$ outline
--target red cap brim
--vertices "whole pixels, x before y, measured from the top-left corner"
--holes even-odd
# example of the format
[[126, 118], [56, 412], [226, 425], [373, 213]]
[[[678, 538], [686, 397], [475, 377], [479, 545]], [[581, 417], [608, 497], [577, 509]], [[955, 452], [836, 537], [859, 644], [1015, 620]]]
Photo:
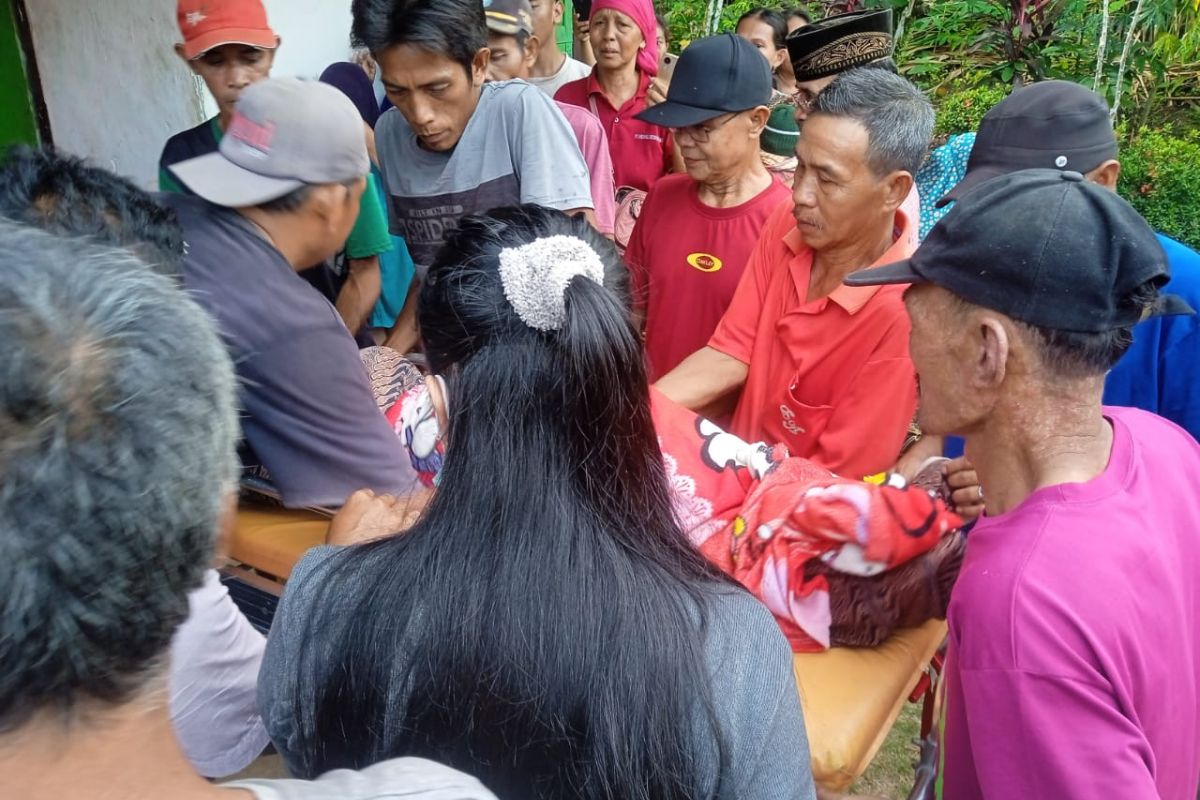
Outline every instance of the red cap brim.
[[271, 29], [257, 29], [229, 28], [207, 32], [183, 43], [184, 57], [189, 60], [194, 60], [213, 48], [228, 44], [241, 44], [268, 50], [276, 49], [278, 40], [276, 35]]

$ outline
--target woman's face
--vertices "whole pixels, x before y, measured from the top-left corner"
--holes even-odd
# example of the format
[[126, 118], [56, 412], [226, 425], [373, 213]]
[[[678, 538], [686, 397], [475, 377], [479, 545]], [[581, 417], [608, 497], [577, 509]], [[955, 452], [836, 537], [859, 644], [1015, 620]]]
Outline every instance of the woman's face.
[[736, 32], [739, 36], [753, 44], [766, 58], [773, 72], [779, 68], [787, 56], [786, 48], [776, 48], [774, 41], [774, 34], [772, 28], [760, 18], [752, 17], [743, 20], [738, 24]]
[[603, 9], [594, 13], [591, 18], [589, 36], [596, 59], [597, 68], [609, 71], [619, 71], [629, 68], [636, 60], [638, 53], [645, 45], [646, 41], [641, 31], [633, 19], [627, 15], [613, 9]]

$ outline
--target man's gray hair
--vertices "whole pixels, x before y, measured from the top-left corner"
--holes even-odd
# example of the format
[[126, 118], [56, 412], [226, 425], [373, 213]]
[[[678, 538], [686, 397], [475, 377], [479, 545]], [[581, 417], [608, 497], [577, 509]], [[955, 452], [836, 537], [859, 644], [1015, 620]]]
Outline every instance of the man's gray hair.
[[879, 178], [898, 170], [903, 170], [915, 175], [926, 157], [933, 132], [935, 117], [932, 105], [922, 92], [908, 80], [887, 70], [867, 67], [858, 67], [840, 74], [818, 95], [811, 113], [854, 119], [868, 131], [868, 164]]
[[207, 315], [177, 287], [125, 252], [2, 221], [0, 231], [0, 517], [0, 732], [15, 729], [41, 708], [66, 714], [81, 699], [120, 703], [136, 695], [157, 672], [174, 631], [187, 614], [187, 593], [198, 584], [211, 559], [223, 503], [237, 476], [234, 373], [228, 356]]

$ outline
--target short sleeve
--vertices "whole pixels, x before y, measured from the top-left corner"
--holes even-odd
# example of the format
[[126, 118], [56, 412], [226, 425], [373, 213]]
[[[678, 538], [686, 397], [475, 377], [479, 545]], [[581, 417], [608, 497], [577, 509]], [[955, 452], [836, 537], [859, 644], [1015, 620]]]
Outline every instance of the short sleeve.
[[641, 211], [635, 224], [624, 254], [624, 259], [629, 270], [632, 291], [635, 307], [644, 307], [648, 301], [649, 291], [648, 247], [657, 218], [656, 190], [652, 188], [643, 203]]
[[347, 257], [352, 259], [367, 258], [391, 250], [392, 244], [388, 229], [388, 221], [376, 185], [376, 176], [369, 171], [366, 177], [366, 186], [360, 201], [359, 212], [354, 226], [347, 239], [345, 248]]
[[772, 265], [775, 260], [775, 251], [784, 246], [779, 233], [786, 227], [784, 217], [790, 216], [791, 203], [781, 203], [780, 207], [769, 217], [751, 254], [730, 304], [709, 341], [707, 346], [749, 365], [755, 342], [758, 322], [763, 310]]
[[184, 192], [183, 188], [175, 177], [169, 171], [166, 167], [160, 166], [158, 176], [158, 189], [162, 192], [167, 192], [180, 194]]
[[189, 761], [203, 776], [222, 777], [245, 769], [268, 745], [268, 736], [256, 707], [256, 686], [266, 640], [250, 623], [234, 603], [216, 571], [211, 569], [206, 572], [203, 585], [188, 594], [189, 614], [172, 639], [169, 682], [170, 696], [169, 701], [172, 726]]
[[614, 230], [616, 209], [614, 171], [608, 141], [602, 125], [590, 112], [580, 112], [583, 122], [579, 123], [579, 142], [590, 174], [592, 200], [599, 231], [610, 236]]
[[564, 211], [579, 208], [593, 208], [590, 174], [574, 133], [562, 113], [547, 96], [535, 87], [511, 84], [510, 89], [519, 92], [517, 129], [509, 131], [514, 166], [519, 182], [522, 203], [533, 203]]

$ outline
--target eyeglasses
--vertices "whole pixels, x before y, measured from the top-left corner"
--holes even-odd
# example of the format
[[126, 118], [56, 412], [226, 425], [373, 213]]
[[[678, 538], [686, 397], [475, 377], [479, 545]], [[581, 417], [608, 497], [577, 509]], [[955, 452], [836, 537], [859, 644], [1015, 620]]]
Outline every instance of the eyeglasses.
[[703, 123], [678, 128], [676, 132], [676, 138], [681, 134], [686, 134], [690, 139], [696, 143], [708, 143], [711, 134], [737, 117], [743, 112], [738, 112], [732, 114], [720, 123], [714, 124], [712, 120], [708, 120]]

